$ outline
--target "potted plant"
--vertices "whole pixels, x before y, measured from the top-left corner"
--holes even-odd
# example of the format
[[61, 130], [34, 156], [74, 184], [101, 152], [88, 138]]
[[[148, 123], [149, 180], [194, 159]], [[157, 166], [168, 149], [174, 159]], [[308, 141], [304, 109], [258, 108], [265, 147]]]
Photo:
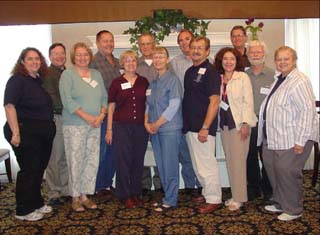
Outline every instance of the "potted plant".
[[175, 31], [179, 31], [183, 28], [192, 31], [196, 35], [200, 35], [205, 36], [209, 25], [210, 21], [205, 22], [205, 21], [194, 18], [188, 18], [183, 14], [182, 10], [176, 9], [162, 9], [154, 11], [153, 17], [147, 16], [140, 19], [136, 21], [134, 27], [124, 31], [123, 34], [131, 34], [130, 41], [133, 49], [137, 51], [138, 49], [137, 43], [138, 41], [138, 37], [143, 33], [150, 33], [154, 35], [157, 44], [163, 41], [170, 33]]

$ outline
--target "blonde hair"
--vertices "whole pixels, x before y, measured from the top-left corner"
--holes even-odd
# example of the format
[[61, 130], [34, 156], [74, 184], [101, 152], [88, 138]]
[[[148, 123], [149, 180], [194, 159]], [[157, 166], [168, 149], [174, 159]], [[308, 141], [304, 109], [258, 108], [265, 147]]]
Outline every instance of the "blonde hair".
[[168, 50], [164, 47], [160, 46], [156, 46], [158, 47], [155, 47], [152, 54], [154, 55], [155, 54], [164, 54], [168, 57], [166, 58], [169, 58], [169, 54]]
[[119, 62], [122, 67], [124, 66], [124, 59], [127, 57], [133, 57], [137, 60], [135, 61], [138, 61], [138, 56], [136, 52], [132, 50], [127, 50], [123, 52], [120, 56]]
[[294, 60], [296, 61], [298, 59], [296, 51], [290, 47], [286, 46], [282, 46], [280, 47], [275, 51], [274, 56], [274, 60], [276, 60], [276, 58], [278, 55], [280, 51], [290, 51], [292, 55]]
[[75, 64], [75, 53], [76, 49], [80, 48], [84, 48], [88, 53], [90, 57], [90, 59], [89, 63], [91, 63], [93, 56], [93, 55], [92, 51], [88, 45], [82, 42], [79, 42], [75, 44], [74, 45], [71, 50], [70, 53], [70, 58], [73, 65]]

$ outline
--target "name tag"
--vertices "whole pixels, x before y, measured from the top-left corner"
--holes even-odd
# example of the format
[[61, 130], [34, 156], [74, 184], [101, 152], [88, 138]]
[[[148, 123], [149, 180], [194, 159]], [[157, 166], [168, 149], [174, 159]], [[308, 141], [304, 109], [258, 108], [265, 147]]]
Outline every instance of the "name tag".
[[147, 66], [151, 66], [152, 62], [152, 60], [150, 59], [146, 59], [145, 62], [149, 65]]
[[268, 95], [270, 92], [270, 88], [261, 87], [260, 92], [260, 94]]
[[98, 84], [99, 83], [94, 80], [93, 80], [88, 84], [92, 87], [95, 88]]
[[221, 101], [219, 106], [224, 110], [227, 111], [229, 107], [229, 105], [223, 101]]
[[200, 68], [198, 72], [198, 74], [202, 74], [201, 75], [205, 74], [206, 70], [206, 68]]
[[131, 83], [129, 82], [125, 83], [122, 83], [121, 86], [122, 90], [128, 89], [131, 88]]
[[151, 94], [151, 89], [147, 89], [146, 92], [146, 96], [150, 96]]
[[124, 71], [124, 69], [119, 69], [120, 74], [123, 75]]

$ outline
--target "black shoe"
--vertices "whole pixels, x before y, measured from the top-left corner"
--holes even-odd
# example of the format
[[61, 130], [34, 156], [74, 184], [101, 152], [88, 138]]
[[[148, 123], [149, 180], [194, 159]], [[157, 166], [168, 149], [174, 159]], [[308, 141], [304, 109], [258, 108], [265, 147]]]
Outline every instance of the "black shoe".
[[164, 192], [164, 191], [162, 187], [154, 190], [156, 191], [155, 192], [165, 193]]
[[147, 196], [151, 195], [151, 190], [143, 188], [142, 190], [142, 194], [143, 196]]
[[59, 198], [53, 198], [49, 199], [49, 200], [47, 204], [48, 205], [54, 207], [56, 207], [62, 205], [64, 203], [63, 200], [62, 200]]
[[192, 188], [185, 188], [184, 190], [184, 194], [192, 196], [194, 195], [194, 190], [196, 189]]
[[256, 189], [249, 188], [247, 189], [248, 201], [252, 201], [256, 199], [261, 197], [261, 193], [260, 190]]

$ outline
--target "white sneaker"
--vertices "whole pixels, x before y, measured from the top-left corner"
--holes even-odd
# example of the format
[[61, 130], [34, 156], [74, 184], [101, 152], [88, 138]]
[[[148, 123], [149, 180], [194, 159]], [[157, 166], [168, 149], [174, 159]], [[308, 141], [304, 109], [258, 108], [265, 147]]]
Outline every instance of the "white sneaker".
[[40, 208], [35, 210], [36, 212], [44, 214], [51, 213], [53, 209], [52, 208], [51, 206], [45, 205]]
[[15, 218], [20, 220], [35, 221], [41, 220], [44, 216], [42, 213], [37, 213], [39, 212], [35, 211], [33, 212], [32, 212], [26, 215], [22, 216], [15, 215]]
[[268, 205], [264, 207], [265, 209], [266, 210], [272, 212], [282, 212], [283, 210], [275, 205]]
[[234, 201], [233, 198], [228, 199], [226, 202], [225, 200], [225, 204], [224, 202], [225, 206], [228, 206]]
[[302, 214], [296, 215], [290, 215], [285, 213], [281, 213], [283, 214], [280, 214], [277, 218], [282, 221], [290, 221], [298, 218], [302, 216]]

